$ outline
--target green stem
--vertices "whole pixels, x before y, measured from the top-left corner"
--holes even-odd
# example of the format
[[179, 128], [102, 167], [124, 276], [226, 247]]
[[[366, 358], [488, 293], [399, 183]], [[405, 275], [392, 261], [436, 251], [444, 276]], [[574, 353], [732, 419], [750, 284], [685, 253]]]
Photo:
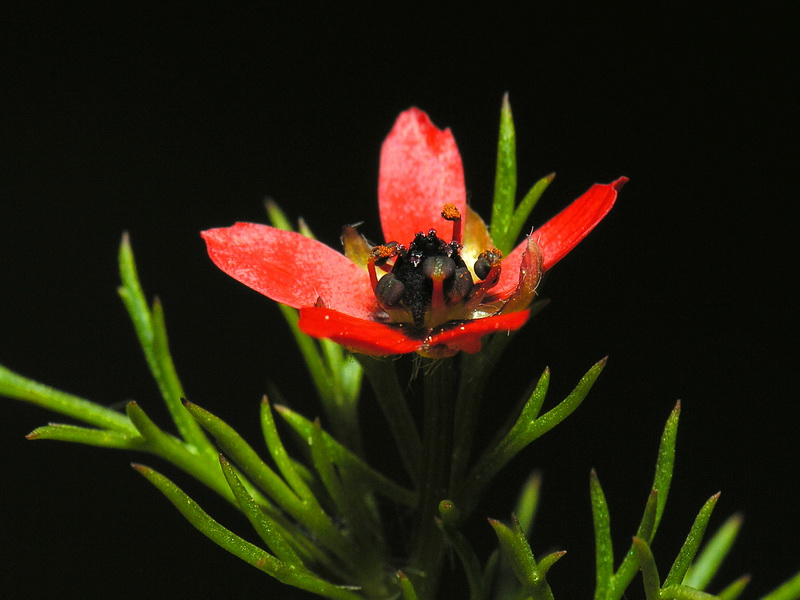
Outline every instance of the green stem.
[[419, 477], [418, 468], [420, 461], [421, 443], [419, 433], [405, 395], [400, 385], [394, 361], [370, 357], [362, 355], [354, 355], [361, 365], [375, 393], [376, 399], [387, 420], [392, 435], [404, 466], [414, 484], [418, 483]]
[[[455, 490], [462, 488], [472, 451], [472, 445], [479, 415], [479, 409], [490, 374], [500, 356], [513, 336], [505, 334], [496, 334], [486, 342], [484, 350], [474, 355], [463, 354], [460, 358], [461, 373], [455, 411], [455, 420], [453, 450], [453, 462], [451, 472], [450, 487]], [[455, 498], [458, 504], [462, 504], [461, 499]]]
[[420, 600], [430, 600], [436, 593], [445, 538], [436, 523], [439, 502], [448, 497], [453, 435], [453, 412], [455, 381], [454, 363], [452, 359], [444, 359], [426, 364], [425, 375], [422, 453], [419, 469], [420, 479], [417, 520], [412, 540], [409, 573], [416, 578], [415, 587]]

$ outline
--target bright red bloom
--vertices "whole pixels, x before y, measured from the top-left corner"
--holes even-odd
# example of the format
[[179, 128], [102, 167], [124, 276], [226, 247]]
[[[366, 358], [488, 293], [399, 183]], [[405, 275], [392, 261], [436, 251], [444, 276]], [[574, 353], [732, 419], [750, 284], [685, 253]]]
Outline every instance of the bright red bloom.
[[[381, 223], [387, 244], [371, 247], [353, 227], [344, 228], [345, 255], [301, 234], [247, 222], [202, 232], [212, 261], [233, 278], [276, 301], [300, 310], [299, 328], [311, 336], [330, 339], [357, 352], [374, 355], [387, 355], [416, 352], [427, 356], [445, 357], [462, 350], [469, 353], [479, 352], [483, 335], [519, 329], [526, 321], [540, 276], [574, 248], [610, 210], [626, 177], [609, 184], [597, 184], [551, 220], [532, 233], [504, 258], [494, 247], [484, 222], [467, 205], [461, 158], [450, 129], [438, 130], [423, 111], [413, 108], [402, 113], [382, 146], [378, 192]], [[435, 232], [452, 230], [452, 238], [446, 242]], [[379, 278], [378, 269], [388, 272]]]

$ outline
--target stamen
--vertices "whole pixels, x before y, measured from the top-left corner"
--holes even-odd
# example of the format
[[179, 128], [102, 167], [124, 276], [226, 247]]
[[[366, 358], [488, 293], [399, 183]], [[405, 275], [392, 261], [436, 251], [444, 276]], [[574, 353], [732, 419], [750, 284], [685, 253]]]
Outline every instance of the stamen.
[[476, 309], [483, 299], [489, 289], [497, 284], [501, 271], [502, 252], [494, 247], [493, 249], [484, 251], [480, 254], [474, 265], [475, 274], [482, 280], [474, 286], [466, 306], [469, 311]]
[[430, 322], [430, 326], [433, 327], [446, 322], [446, 301], [444, 293], [444, 284], [445, 280], [453, 276], [456, 269], [455, 261], [447, 256], [433, 256], [425, 259], [422, 265], [424, 275], [432, 280], [432, 288]]
[[385, 245], [381, 245], [373, 247], [369, 255], [367, 266], [370, 277], [371, 285], [372, 289], [375, 290], [378, 283], [377, 273], [375, 267], [383, 264], [390, 258], [394, 256], [398, 253], [398, 245], [393, 243]]
[[388, 273], [380, 279], [374, 289], [375, 294], [380, 303], [384, 306], [391, 307], [399, 303], [403, 296], [405, 291], [405, 286], [393, 273]]
[[453, 226], [452, 241], [457, 243], [460, 247], [462, 244], [462, 219], [461, 214], [455, 205], [449, 203], [444, 205], [441, 215], [444, 219], [453, 222]]

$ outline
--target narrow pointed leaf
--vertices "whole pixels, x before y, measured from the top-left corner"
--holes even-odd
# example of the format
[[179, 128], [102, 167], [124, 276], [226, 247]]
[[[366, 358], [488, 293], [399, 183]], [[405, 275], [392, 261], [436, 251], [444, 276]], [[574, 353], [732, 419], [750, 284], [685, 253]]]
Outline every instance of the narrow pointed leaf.
[[730, 551], [742, 525], [743, 517], [739, 514], [734, 514], [718, 529], [705, 545], [697, 558], [687, 572], [683, 580], [683, 584], [700, 590], [704, 590], [718, 570], [726, 556]]
[[683, 579], [683, 584], [703, 591], [719, 569], [731, 549], [742, 526], [742, 515], [736, 514], [728, 518], [705, 545], [699, 555], [690, 568]]
[[674, 586], [682, 584], [685, 576], [695, 557], [700, 545], [713, 510], [719, 497], [719, 492], [708, 500], [701, 509], [695, 520], [689, 533], [664, 582], [664, 587]]
[[158, 385], [162, 388], [163, 396], [171, 417], [183, 439], [197, 448], [198, 452], [206, 453], [212, 461], [216, 456], [216, 451], [198, 424], [186, 410], [182, 404], [182, 400], [185, 396], [182, 385], [178, 377], [169, 348], [163, 309], [160, 299], [156, 298], [153, 304], [151, 315], [151, 321], [153, 333], [153, 343], [152, 354], [157, 368], [154, 373], [159, 372], [161, 380]]
[[[511, 566], [514, 573], [529, 595], [535, 600], [553, 600], [553, 594], [543, 574], [539, 569], [529, 545], [517, 521], [514, 518], [511, 528], [498, 521], [490, 519], [489, 521], [497, 536], [501, 547]], [[555, 561], [551, 559], [551, 564]]]
[[235, 534], [218, 523], [202, 510], [198, 504], [189, 497], [171, 481], [159, 473], [142, 465], [133, 465], [135, 469], [159, 489], [193, 526], [224, 549], [282, 582], [304, 590], [338, 600], [358, 600], [361, 596], [341, 587], [294, 568]]
[[418, 428], [408, 405], [408, 401], [401, 387], [394, 362], [362, 355], [355, 355], [356, 360], [361, 364], [368, 379], [375, 393], [376, 398], [385, 417], [404, 466], [412, 482], [417, 483], [419, 476], [418, 469], [420, 461], [422, 443]]
[[[749, 575], [744, 575], [734, 581], [723, 589], [718, 595], [720, 600], [737, 600], [750, 582], [751, 578]], [[795, 598], [800, 597], [800, 592], [799, 594]]]
[[281, 474], [297, 496], [303, 500], [307, 500], [313, 497], [313, 494], [296, 467], [294, 462], [288, 454], [279, 436], [268, 399], [265, 395], [262, 400], [260, 413], [261, 417], [262, 432], [268, 449]]
[[293, 231], [294, 229], [289, 219], [277, 203], [271, 198], [265, 198], [264, 205], [271, 223], [276, 228], [288, 231]]
[[[331, 460], [341, 468], [347, 469], [353, 476], [362, 480], [377, 493], [409, 507], [415, 507], [417, 502], [415, 493], [397, 484], [372, 468], [365, 462], [323, 431], [322, 436], [327, 447]], [[295, 412], [283, 406], [275, 406], [275, 409], [281, 416], [297, 433], [301, 439], [308, 440], [313, 430], [313, 423]]]
[[[455, 552], [462, 564], [464, 572], [466, 575], [470, 593], [470, 600], [479, 600], [485, 597], [486, 592], [485, 581], [482, 577], [482, 570], [476, 553], [463, 534], [454, 527], [450, 526], [443, 520], [437, 522], [448, 544]], [[441, 502], [440, 504], [440, 514], [442, 511]]]
[[648, 600], [659, 600], [660, 594], [660, 583], [657, 568], [651, 551], [646, 541], [634, 536], [633, 544], [643, 576], [643, 582], [646, 598]]
[[542, 478], [540, 472], [534, 472], [529, 477], [524, 484], [521, 490], [516, 504], [514, 513], [516, 516], [522, 530], [526, 536], [530, 536], [539, 501]]
[[566, 551], [557, 551], [549, 554], [543, 557], [539, 562], [538, 566], [539, 572], [542, 577], [546, 576], [552, 566], [566, 554]]
[[268, 518], [242, 484], [231, 464], [220, 454], [220, 464], [224, 475], [242, 511], [251, 523], [258, 534], [276, 556], [287, 564], [298, 567], [304, 567], [302, 561], [292, 547], [284, 537], [286, 532], [274, 521]]
[[673, 599], [678, 600], [719, 600], [719, 596], [710, 594], [684, 585], [675, 585], [661, 589], [660, 598], [662, 599], [669, 600]]
[[144, 440], [138, 435], [131, 435], [113, 431], [88, 428], [63, 424], [50, 424], [50, 425], [37, 428], [25, 437], [30, 440], [42, 439], [71, 442], [94, 446], [118, 449], [135, 450], [140, 449]]
[[418, 600], [418, 597], [414, 588], [412, 581], [401, 571], [397, 571], [397, 577], [400, 584], [402, 595], [403, 600]]
[[800, 572], [799, 572], [793, 576], [793, 577], [777, 588], [762, 598], [762, 600], [797, 600], [800, 596]]
[[656, 489], [652, 489], [647, 501], [641, 522], [637, 531], [637, 537], [645, 541], [649, 544], [652, 543], [655, 534], [656, 524], [656, 517], [658, 510], [660, 495]]
[[[680, 401], [678, 401], [668, 419], [663, 433], [659, 449], [653, 485], [653, 489], [658, 490], [658, 506], [655, 517], [654, 534], [660, 522], [667, 499], [674, 467], [676, 439], [681, 407]], [[652, 543], [652, 537], [647, 542]]]
[[357, 499], [343, 484], [336, 471], [328, 453], [327, 447], [323, 439], [321, 425], [317, 419], [312, 429], [309, 442], [313, 464], [329, 496], [333, 502], [338, 512], [344, 519], [346, 524], [351, 528], [355, 526], [360, 522], [357, 515], [358, 508]]
[[503, 99], [500, 122], [500, 128], [497, 153], [497, 163], [491, 225], [491, 232], [495, 245], [506, 255], [511, 249], [513, 240], [509, 240], [509, 230], [514, 212], [517, 182], [516, 146], [515, 133], [510, 104], [507, 93]]
[[590, 479], [590, 488], [595, 540], [596, 577], [595, 600], [606, 600], [612, 584], [614, 556], [610, 527], [610, 517], [606, 500], [596, 472], [592, 469]]
[[202, 408], [189, 402], [185, 402], [186, 408], [215, 439], [223, 453], [242, 470], [251, 481], [283, 510], [302, 523], [317, 535], [325, 539], [325, 546], [341, 548], [341, 535], [313, 497], [301, 500], [274, 470], [265, 463], [245, 440], [228, 424]]
[[157, 384], [172, 418], [182, 438], [201, 452], [207, 453], [210, 459], [214, 461], [214, 451], [201, 429], [186, 413], [181, 404], [181, 399], [184, 395], [182, 387], [175, 371], [168, 346], [163, 314], [160, 303], [156, 300], [152, 313], [146, 300], [140, 283], [134, 258], [127, 232], [122, 239], [118, 256], [119, 268], [122, 285], [118, 288], [118, 292], [129, 314], [149, 368]]
[[548, 380], [547, 372], [542, 378], [519, 419], [504, 438], [484, 455], [470, 473], [461, 496], [468, 498], [475, 496], [496, 474], [501, 469], [523, 449], [568, 417], [583, 401], [605, 365], [607, 360], [603, 359], [597, 363], [586, 373], [572, 392], [557, 406], [538, 418], [530, 419], [530, 415], [538, 412], [536, 407], [541, 401], [541, 395], [545, 393]]
[[[633, 543], [630, 548], [613, 578], [609, 598], [620, 598], [636, 574], [639, 564], [639, 555]], [[658, 505], [658, 494], [657, 490], [651, 490], [646, 503], [642, 519], [637, 531], [636, 538], [648, 544], [652, 542], [655, 522]]]
[[530, 214], [546, 189], [555, 178], [555, 173], [551, 173], [535, 183], [517, 207], [514, 213], [508, 232], [508, 241], [511, 246], [515, 243], [526, 223]]
[[194, 448], [160, 429], [146, 414], [136, 402], [129, 402], [126, 407], [127, 414], [141, 435], [144, 439], [142, 449], [162, 457], [171, 462], [215, 491], [231, 503], [236, 503], [233, 495], [222, 474], [217, 461], [212, 463], [201, 459]]
[[90, 425], [119, 432], [124, 434], [137, 435], [137, 430], [126, 415], [101, 405], [50, 387], [19, 375], [0, 365], [0, 395], [28, 402], [67, 416], [80, 420]]

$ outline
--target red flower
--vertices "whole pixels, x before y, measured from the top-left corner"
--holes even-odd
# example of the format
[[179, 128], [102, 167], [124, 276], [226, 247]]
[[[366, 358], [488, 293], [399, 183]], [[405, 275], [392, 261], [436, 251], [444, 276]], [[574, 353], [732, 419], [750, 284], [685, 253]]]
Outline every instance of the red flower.
[[[360, 353], [386, 355], [415, 352], [432, 357], [450, 356], [462, 350], [471, 354], [480, 350], [482, 337], [493, 332], [516, 330], [526, 322], [540, 276], [576, 246], [610, 210], [626, 177], [605, 185], [597, 184], [551, 220], [528, 236], [505, 258], [495, 249], [485, 224], [467, 205], [461, 158], [450, 130], [438, 130], [423, 111], [413, 108], [402, 113], [382, 146], [378, 194], [381, 222], [386, 244], [373, 247], [351, 226], [344, 229], [345, 255], [298, 233], [249, 222], [203, 232], [210, 257], [219, 268], [242, 283], [276, 301], [299, 309], [301, 330], [314, 337], [330, 339]], [[435, 232], [453, 230], [447, 242]], [[379, 278], [378, 269], [387, 272]]]

